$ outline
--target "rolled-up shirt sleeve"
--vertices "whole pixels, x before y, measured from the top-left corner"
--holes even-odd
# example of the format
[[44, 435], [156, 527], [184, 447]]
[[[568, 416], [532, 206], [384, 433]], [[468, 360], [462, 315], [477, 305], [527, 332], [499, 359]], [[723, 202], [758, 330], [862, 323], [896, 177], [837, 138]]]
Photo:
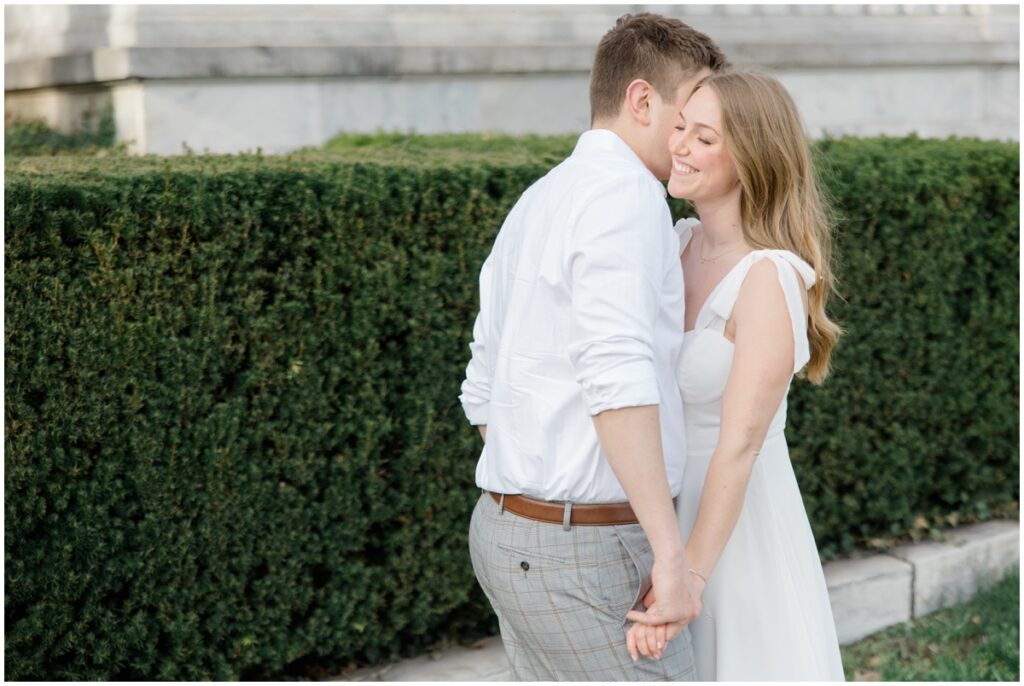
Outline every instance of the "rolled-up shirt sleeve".
[[488, 346], [486, 320], [486, 308], [489, 300], [490, 260], [488, 259], [482, 267], [480, 279], [480, 296], [481, 308], [477, 315], [473, 329], [473, 339], [470, 344], [471, 358], [467, 366], [465, 378], [461, 386], [461, 394], [459, 398], [468, 421], [473, 425], [487, 425], [491, 392], [491, 372], [487, 357]]
[[572, 318], [570, 332], [569, 355], [591, 416], [610, 409], [661, 404], [654, 360], [654, 331], [660, 303], [664, 261], [662, 232], [670, 231], [670, 218], [663, 192], [648, 180], [638, 177], [623, 184], [621, 179], [612, 193], [596, 192], [579, 210], [568, 253], [572, 295]]

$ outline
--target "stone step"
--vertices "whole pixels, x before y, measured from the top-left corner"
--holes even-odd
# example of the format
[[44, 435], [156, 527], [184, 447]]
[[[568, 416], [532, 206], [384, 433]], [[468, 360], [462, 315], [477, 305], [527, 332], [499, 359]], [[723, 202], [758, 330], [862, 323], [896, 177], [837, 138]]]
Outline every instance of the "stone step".
[[839, 641], [841, 645], [849, 644], [889, 626], [909, 621], [912, 617], [911, 593], [913, 580], [913, 569], [910, 564], [887, 555], [875, 555], [870, 557], [834, 561], [826, 564], [824, 570]]
[[1001, 579], [1006, 569], [1018, 563], [1020, 539], [1019, 522], [992, 521], [959, 528], [952, 532], [945, 542], [929, 542], [900, 546], [892, 551], [893, 556], [906, 562], [914, 568], [913, 601], [913, 617], [919, 617], [940, 609], [957, 604], [971, 597], [979, 587], [986, 587]]

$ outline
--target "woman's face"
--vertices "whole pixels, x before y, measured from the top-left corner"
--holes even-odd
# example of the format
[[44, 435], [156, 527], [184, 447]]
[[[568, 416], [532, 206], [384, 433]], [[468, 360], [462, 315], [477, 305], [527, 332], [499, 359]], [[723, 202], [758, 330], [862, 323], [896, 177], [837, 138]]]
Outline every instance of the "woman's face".
[[711, 88], [703, 87], [693, 93], [680, 113], [676, 125], [676, 129], [669, 139], [669, 148], [672, 158], [672, 168], [668, 184], [668, 192], [674, 197], [687, 199], [694, 202], [712, 200], [733, 192], [737, 189], [739, 181], [736, 169], [724, 141], [721, 108], [717, 97]]

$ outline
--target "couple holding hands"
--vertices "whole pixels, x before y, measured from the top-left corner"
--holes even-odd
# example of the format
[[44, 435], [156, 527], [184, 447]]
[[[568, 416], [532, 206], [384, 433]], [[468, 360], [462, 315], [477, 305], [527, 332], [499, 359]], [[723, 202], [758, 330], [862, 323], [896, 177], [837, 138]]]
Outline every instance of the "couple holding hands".
[[[833, 287], [829, 220], [796, 106], [780, 83], [767, 75], [734, 72], [713, 40], [676, 19], [644, 13], [621, 18], [598, 45], [590, 85], [592, 129], [582, 134], [571, 156], [526, 190], [504, 222], [480, 274], [480, 303], [462, 395], [464, 412], [485, 439], [475, 478], [483, 490], [470, 523], [470, 550], [476, 576], [498, 616], [502, 638], [515, 680], [843, 680], [843, 670], [826, 585], [784, 437], [787, 391], [796, 372], [819, 384], [828, 375], [830, 353], [841, 332], [824, 309]], [[699, 217], [672, 224], [663, 180], [671, 196], [691, 201]]]

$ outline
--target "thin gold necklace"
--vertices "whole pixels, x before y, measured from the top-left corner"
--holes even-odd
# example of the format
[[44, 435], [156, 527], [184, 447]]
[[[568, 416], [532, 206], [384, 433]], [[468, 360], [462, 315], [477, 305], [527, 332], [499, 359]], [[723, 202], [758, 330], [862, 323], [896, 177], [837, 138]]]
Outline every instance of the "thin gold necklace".
[[708, 258], [703, 257], [702, 252], [704, 241], [702, 236], [700, 249], [698, 252], [698, 257], [701, 264], [705, 264], [716, 261], [718, 259], [741, 246], [741, 244], [736, 244], [714, 257]]

